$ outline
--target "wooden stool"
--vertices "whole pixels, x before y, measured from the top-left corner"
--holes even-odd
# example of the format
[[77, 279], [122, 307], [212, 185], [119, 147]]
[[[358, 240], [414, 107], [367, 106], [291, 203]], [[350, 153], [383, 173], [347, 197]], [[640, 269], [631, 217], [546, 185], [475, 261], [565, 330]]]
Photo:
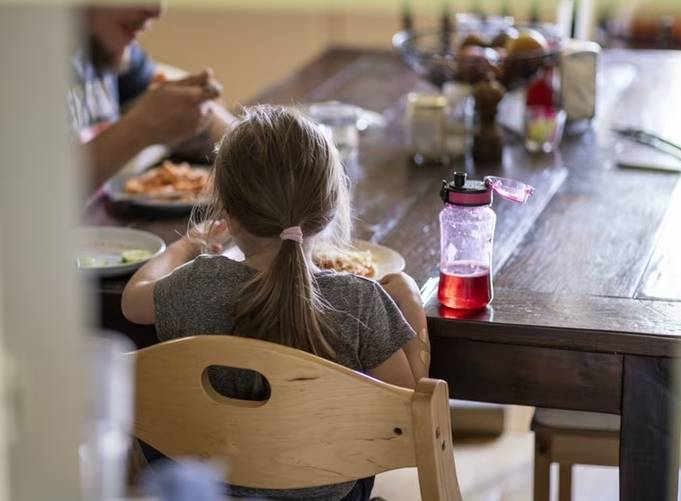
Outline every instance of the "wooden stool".
[[559, 463], [559, 501], [572, 501], [572, 465], [581, 464], [608, 466], [619, 466], [619, 438], [620, 420], [619, 416], [607, 414], [549, 409], [536, 409], [532, 423], [532, 429], [535, 434], [534, 478], [534, 501], [549, 501], [551, 489], [550, 480], [550, 463]]
[[450, 399], [449, 404], [452, 427], [452, 432], [455, 439], [472, 437], [485, 438], [494, 438], [499, 436], [504, 432], [507, 420], [506, 416], [508, 407], [499, 404]]

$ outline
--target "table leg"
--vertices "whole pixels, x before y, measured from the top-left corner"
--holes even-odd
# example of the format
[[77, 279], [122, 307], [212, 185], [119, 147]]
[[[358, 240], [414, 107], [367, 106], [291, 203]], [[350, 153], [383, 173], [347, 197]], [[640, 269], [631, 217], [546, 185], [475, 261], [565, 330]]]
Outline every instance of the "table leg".
[[624, 363], [622, 393], [622, 415], [620, 437], [620, 501], [662, 500], [677, 501], [679, 456], [678, 418], [675, 414], [679, 400], [673, 387], [672, 359], [635, 356], [624, 356]]

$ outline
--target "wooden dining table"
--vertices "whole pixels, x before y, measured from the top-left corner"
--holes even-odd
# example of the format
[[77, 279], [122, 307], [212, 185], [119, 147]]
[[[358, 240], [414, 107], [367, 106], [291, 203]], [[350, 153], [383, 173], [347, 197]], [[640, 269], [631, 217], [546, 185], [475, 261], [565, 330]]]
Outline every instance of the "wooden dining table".
[[[333, 47], [252, 101], [292, 105], [330, 100], [352, 103], [381, 114], [387, 125], [363, 131], [357, 157], [345, 165], [353, 186], [356, 237], [393, 248], [405, 257], [407, 270], [423, 288], [432, 345], [431, 377], [447, 379], [452, 398], [616, 414], [621, 416], [620, 449], [620, 499], [629, 501], [676, 499], [679, 446], [678, 423], [679, 396], [674, 369], [681, 345], [681, 185], [678, 173], [617, 167], [616, 158], [624, 140], [611, 131], [612, 126], [637, 126], [655, 130], [681, 143], [681, 127], [673, 125], [681, 116], [681, 52], [606, 50], [600, 55], [597, 117], [585, 131], [566, 134], [559, 151], [551, 155], [529, 155], [515, 133], [506, 134], [503, 161], [489, 165], [475, 165], [463, 158], [441, 166], [413, 166], [405, 152], [404, 117], [406, 92], [434, 90], [428, 83], [418, 78], [390, 51]], [[475, 180], [490, 174], [520, 180], [535, 186], [534, 194], [524, 206], [500, 199], [493, 203], [497, 216], [493, 261], [494, 299], [486, 310], [467, 316], [438, 306], [436, 294], [439, 259], [439, 192], [442, 179], [451, 179], [455, 170], [464, 170]], [[126, 226], [152, 231], [170, 243], [186, 230], [187, 216], [149, 214], [101, 197], [86, 211], [86, 224]], [[127, 278], [101, 280], [92, 284], [100, 307], [93, 324], [126, 333], [140, 347], [156, 342], [153, 327], [133, 326], [122, 317], [119, 300]]]

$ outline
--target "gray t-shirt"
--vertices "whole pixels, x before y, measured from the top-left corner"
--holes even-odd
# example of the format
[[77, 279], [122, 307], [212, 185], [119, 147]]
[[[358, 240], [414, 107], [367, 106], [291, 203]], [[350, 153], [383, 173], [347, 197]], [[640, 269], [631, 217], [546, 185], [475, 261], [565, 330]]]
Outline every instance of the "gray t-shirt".
[[[226, 257], [201, 255], [156, 283], [154, 298], [157, 336], [162, 341], [195, 335], [238, 334], [238, 326], [234, 326], [234, 311], [239, 293], [245, 282], [254, 276], [255, 270]], [[323, 299], [331, 306], [330, 318], [335, 328], [336, 337], [330, 341], [336, 353], [336, 362], [360, 372], [366, 372], [378, 366], [416, 335], [393, 301], [376, 282], [350, 274], [322, 271], [314, 274]], [[236, 369], [210, 368], [209, 377], [215, 389], [226, 396], [252, 400], [267, 399], [267, 390], [261, 379], [252, 372]], [[341, 499], [353, 488], [354, 482], [294, 490], [279, 490], [249, 489], [232, 485], [232, 495], [262, 497], [269, 499], [299, 499], [309, 501], [336, 501]]]

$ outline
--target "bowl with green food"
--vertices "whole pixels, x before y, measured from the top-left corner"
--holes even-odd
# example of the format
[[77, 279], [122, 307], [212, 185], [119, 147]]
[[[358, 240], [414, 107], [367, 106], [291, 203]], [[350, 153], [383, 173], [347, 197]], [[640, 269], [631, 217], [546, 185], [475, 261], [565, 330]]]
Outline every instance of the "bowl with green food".
[[77, 245], [75, 263], [78, 269], [86, 273], [103, 277], [111, 277], [128, 275], [132, 273], [147, 261], [163, 252], [166, 247], [165, 242], [159, 237], [149, 232], [132, 228], [116, 227], [83, 227], [78, 229], [76, 239]]

